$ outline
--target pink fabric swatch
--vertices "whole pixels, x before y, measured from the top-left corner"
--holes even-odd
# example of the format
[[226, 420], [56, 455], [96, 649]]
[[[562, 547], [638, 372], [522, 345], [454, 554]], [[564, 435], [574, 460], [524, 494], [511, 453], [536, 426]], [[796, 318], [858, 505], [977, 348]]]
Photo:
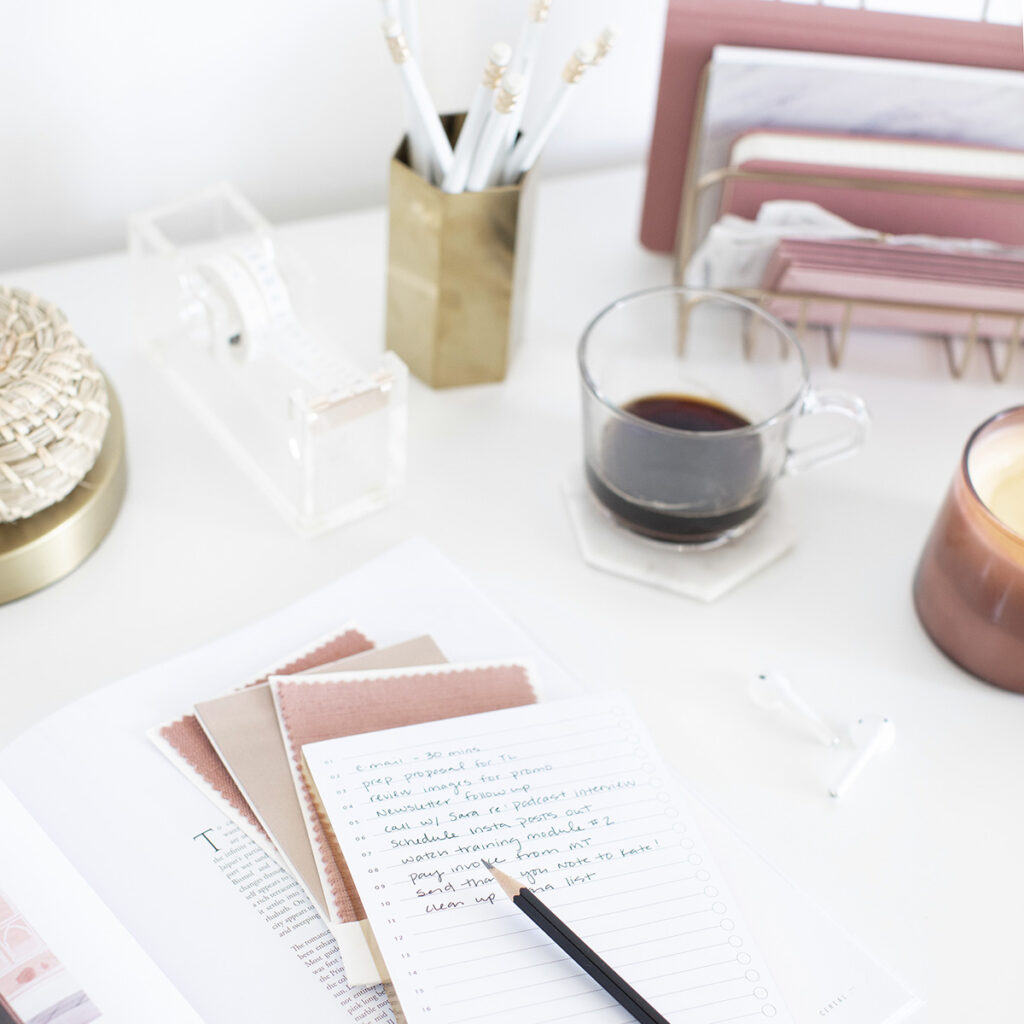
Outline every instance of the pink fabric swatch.
[[[159, 734], [195, 773], [210, 786], [238, 813], [271, 843], [270, 838], [257, 820], [244, 796], [218, 756], [195, 715], [190, 714], [159, 728]], [[270, 674], [288, 675], [347, 657], [373, 648], [373, 643], [357, 629], [350, 629], [290, 658], [280, 666], [269, 670], [261, 678], [245, 685], [252, 686], [265, 681]]]
[[160, 736], [169, 744], [194, 772], [216, 791], [219, 795], [257, 831], [270, 842], [270, 838], [258, 821], [238, 787], [225, 768], [202, 728], [195, 715], [188, 715], [161, 727], [159, 731]]
[[350, 629], [343, 633], [332, 637], [312, 649], [293, 657], [283, 667], [271, 669], [258, 679], [245, 685], [252, 687], [266, 682], [270, 675], [289, 675], [319, 667], [371, 649], [376, 646], [357, 629]]

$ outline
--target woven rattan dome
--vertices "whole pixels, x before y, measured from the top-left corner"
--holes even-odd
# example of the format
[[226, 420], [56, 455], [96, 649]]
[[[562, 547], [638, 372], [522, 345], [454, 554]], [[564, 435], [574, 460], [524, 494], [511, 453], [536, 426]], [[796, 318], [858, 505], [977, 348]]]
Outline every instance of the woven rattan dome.
[[30, 516], [64, 498], [83, 478], [98, 457], [109, 418], [107, 387], [89, 352], [70, 327], [62, 311], [26, 291], [0, 286], [0, 522], [10, 522]]

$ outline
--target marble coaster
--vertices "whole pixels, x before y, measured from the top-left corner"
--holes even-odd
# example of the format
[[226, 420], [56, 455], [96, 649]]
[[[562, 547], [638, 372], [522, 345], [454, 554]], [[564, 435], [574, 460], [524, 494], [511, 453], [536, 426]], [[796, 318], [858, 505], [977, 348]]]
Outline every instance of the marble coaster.
[[583, 558], [589, 565], [607, 572], [707, 602], [714, 601], [780, 557], [794, 545], [797, 534], [784, 489], [776, 485], [771, 499], [758, 521], [742, 536], [717, 548], [693, 549], [666, 544], [634, 534], [616, 524], [594, 499], [581, 475], [574, 474], [563, 480], [563, 491], [572, 524]]

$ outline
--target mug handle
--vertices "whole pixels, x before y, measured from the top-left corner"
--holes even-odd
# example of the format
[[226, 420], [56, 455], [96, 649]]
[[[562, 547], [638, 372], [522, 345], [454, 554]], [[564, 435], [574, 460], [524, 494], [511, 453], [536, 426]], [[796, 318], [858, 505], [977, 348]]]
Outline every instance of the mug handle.
[[853, 453], [865, 443], [870, 423], [870, 415], [863, 400], [854, 394], [838, 389], [810, 389], [801, 408], [801, 415], [812, 415], [824, 413], [834, 413], [845, 417], [850, 421], [851, 429], [843, 435], [827, 439], [796, 449], [789, 448], [784, 468], [785, 474], [796, 474], [843, 458]]

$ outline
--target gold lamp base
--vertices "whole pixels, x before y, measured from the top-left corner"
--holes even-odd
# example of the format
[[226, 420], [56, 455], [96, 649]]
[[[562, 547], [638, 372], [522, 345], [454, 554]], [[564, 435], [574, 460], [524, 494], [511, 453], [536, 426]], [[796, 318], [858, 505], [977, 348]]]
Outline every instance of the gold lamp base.
[[125, 493], [126, 474], [123, 418], [117, 396], [107, 382], [110, 418], [102, 449], [94, 465], [79, 485], [61, 501], [25, 519], [10, 523], [0, 523], [0, 604], [28, 595], [67, 575], [81, 564], [98, 546], [114, 523]]

